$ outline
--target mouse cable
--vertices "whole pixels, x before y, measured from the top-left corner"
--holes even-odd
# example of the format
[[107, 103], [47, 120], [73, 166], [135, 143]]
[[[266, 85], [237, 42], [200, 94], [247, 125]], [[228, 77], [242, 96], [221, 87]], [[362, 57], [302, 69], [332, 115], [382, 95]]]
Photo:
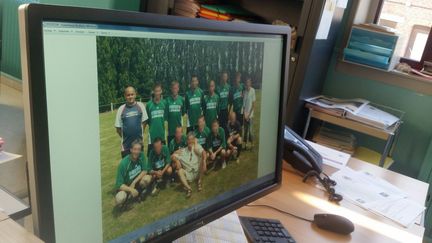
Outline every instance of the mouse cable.
[[244, 206], [251, 207], [264, 207], [272, 209], [278, 211], [278, 212], [286, 214], [296, 218], [302, 220], [309, 222], [313, 222], [314, 221], [306, 218], [304, 218], [302, 217], [280, 209], [269, 205], [261, 204], [248, 204]]

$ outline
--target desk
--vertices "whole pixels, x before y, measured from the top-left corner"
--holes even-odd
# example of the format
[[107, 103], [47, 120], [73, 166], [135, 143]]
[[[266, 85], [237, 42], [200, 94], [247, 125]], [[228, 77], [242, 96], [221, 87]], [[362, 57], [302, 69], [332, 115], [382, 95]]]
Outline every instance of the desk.
[[339, 126], [353, 130], [386, 141], [385, 145], [384, 150], [380, 159], [379, 164], [383, 168], [385, 160], [390, 153], [393, 143], [394, 139], [397, 135], [400, 128], [401, 122], [397, 122], [396, 124], [391, 127], [387, 129], [381, 129], [356, 121], [347, 118], [343, 116], [339, 116], [331, 115], [321, 111], [316, 110], [308, 104], [306, 106], [309, 110], [307, 119], [303, 134], [303, 138], [306, 138], [307, 132], [308, 132], [311, 118], [314, 118], [326, 122]]
[[4, 188], [5, 187], [0, 186], [0, 208], [10, 217], [15, 220], [19, 219], [30, 214], [31, 213], [30, 206], [26, 203], [20, 199], [15, 196]]
[[[417, 219], [417, 223], [412, 225], [410, 228], [405, 228], [388, 219], [370, 212], [344, 200], [338, 205], [328, 202], [326, 193], [322, 190], [316, 187], [312, 179], [307, 183], [303, 183], [301, 175], [284, 165], [282, 187], [276, 191], [252, 203], [253, 204], [264, 204], [273, 206], [300, 216], [312, 219], [314, 214], [321, 213], [330, 213], [342, 215], [351, 220], [355, 225], [355, 231], [348, 236], [340, 235], [327, 231], [322, 230], [308, 222], [262, 207], [243, 207], [238, 210], [238, 215], [245, 216], [271, 218], [279, 219], [298, 243], [307, 242], [365, 242], [369, 243], [376, 242], [422, 242], [424, 230], [421, 216]], [[394, 172], [379, 167], [354, 158], [351, 158], [347, 165], [354, 170], [366, 170], [371, 173], [388, 181], [408, 193], [410, 198], [424, 205], [426, 199], [428, 188], [428, 184]], [[324, 164], [323, 169], [325, 173], [330, 174], [337, 170]]]
[[8, 243], [12, 242], [17, 243], [42, 243], [42, 241], [32, 234], [25, 229], [6, 215], [6, 214], [0, 212], [0, 243]]

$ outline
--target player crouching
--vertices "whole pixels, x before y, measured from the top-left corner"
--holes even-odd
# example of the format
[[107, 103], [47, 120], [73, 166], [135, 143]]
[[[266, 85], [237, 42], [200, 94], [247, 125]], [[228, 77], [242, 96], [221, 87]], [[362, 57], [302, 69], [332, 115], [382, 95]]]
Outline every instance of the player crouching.
[[149, 173], [151, 169], [151, 165], [147, 160], [142, 150], [142, 144], [140, 140], [135, 140], [131, 145], [130, 154], [126, 155], [120, 162], [118, 166], [116, 181], [117, 193], [115, 197], [116, 205], [121, 207], [125, 205], [129, 198], [138, 198], [139, 195], [143, 195], [147, 188], [152, 182], [152, 177]]
[[170, 183], [173, 172], [171, 165], [171, 158], [168, 147], [162, 143], [162, 139], [158, 137], [153, 142], [153, 148], [150, 152], [149, 156], [149, 160], [152, 166], [152, 169], [150, 173], [152, 175], [155, 182], [151, 193], [154, 195], [158, 193], [160, 188], [163, 183]]
[[202, 190], [202, 183], [203, 175], [205, 172], [204, 166], [206, 159], [206, 153], [204, 149], [198, 143], [193, 132], [189, 132], [187, 136], [187, 147], [179, 149], [173, 154], [172, 158], [176, 168], [179, 179], [181, 183], [184, 187], [186, 191], [186, 197], [191, 197], [192, 193], [192, 188], [190, 185], [193, 181], [197, 181], [198, 192]]
[[[227, 141], [227, 145], [231, 154], [238, 164], [240, 162], [239, 158], [241, 151], [242, 147], [241, 126], [240, 122], [236, 119], [236, 113], [232, 111], [229, 115], [229, 120], [227, 126], [228, 137]], [[227, 157], [231, 156], [227, 153]]]
[[211, 132], [209, 136], [208, 144], [209, 154], [209, 163], [213, 163], [213, 168], [215, 167], [217, 162], [221, 160], [221, 166], [223, 170], [226, 166], [226, 162], [227, 156], [231, 154], [231, 150], [228, 148], [227, 150], [226, 138], [224, 129], [219, 126], [219, 124], [218, 120], [214, 120], [211, 125]]

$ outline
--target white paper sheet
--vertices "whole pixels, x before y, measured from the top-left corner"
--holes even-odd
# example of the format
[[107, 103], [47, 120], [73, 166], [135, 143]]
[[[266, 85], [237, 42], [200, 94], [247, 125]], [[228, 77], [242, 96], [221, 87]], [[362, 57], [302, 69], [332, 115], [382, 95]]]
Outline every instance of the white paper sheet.
[[340, 169], [346, 166], [347, 163], [351, 157], [351, 155], [334, 149], [329, 148], [325, 146], [309, 141], [306, 141], [322, 156], [323, 159], [323, 163], [327, 165], [331, 166], [335, 168]]
[[3, 151], [4, 152], [0, 152], [0, 164], [8, 162], [18, 158], [22, 157], [21, 155], [10, 153]]
[[172, 243], [187, 243], [191, 242], [202, 243], [246, 243], [248, 242], [245, 235], [237, 214], [235, 210], [233, 212], [222, 217], [176, 240]]
[[369, 204], [365, 206], [375, 213], [391, 219], [405, 227], [409, 227], [415, 220], [425, 209], [425, 207], [407, 198], [402, 198], [404, 199], [399, 199], [392, 201], [387, 200], [374, 202]]
[[331, 178], [335, 180], [337, 184], [335, 187], [336, 192], [341, 194], [347, 200], [357, 205], [374, 213], [388, 218], [396, 222], [405, 227], [409, 227], [421, 213], [425, 210], [424, 206], [408, 198], [408, 194], [398, 188], [390, 183], [366, 171], [355, 171], [347, 167], [345, 167], [331, 175]]

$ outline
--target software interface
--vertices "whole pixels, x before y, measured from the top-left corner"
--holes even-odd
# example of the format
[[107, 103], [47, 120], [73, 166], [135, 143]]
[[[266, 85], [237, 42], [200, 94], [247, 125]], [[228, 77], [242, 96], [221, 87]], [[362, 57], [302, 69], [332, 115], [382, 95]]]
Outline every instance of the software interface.
[[274, 181], [275, 169], [283, 42], [282, 36], [166, 29], [83, 23], [43, 22], [44, 58], [55, 229], [57, 242], [67, 242], [79, 240], [83, 242], [124, 242], [145, 241], [207, 214], [246, 195], [264, 183]]

